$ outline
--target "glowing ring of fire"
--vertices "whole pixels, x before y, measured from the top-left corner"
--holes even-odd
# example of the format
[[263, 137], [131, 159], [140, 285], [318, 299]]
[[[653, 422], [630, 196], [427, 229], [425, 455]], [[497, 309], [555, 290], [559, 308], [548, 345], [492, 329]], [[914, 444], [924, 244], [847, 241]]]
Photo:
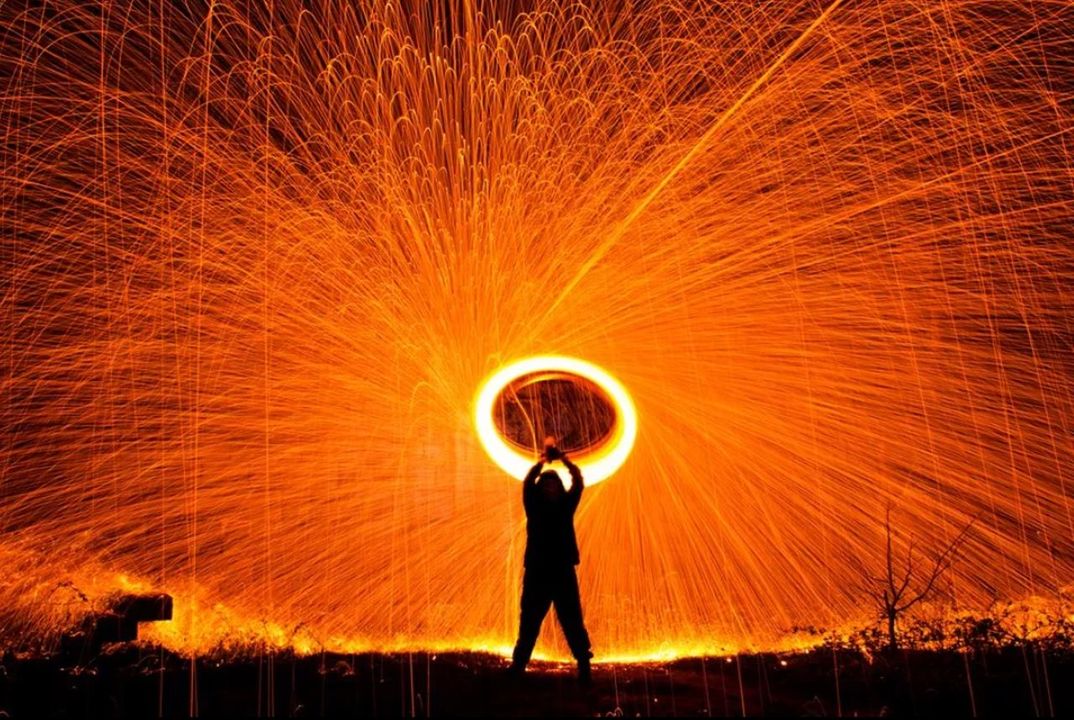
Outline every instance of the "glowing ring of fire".
[[589, 362], [567, 356], [543, 355], [518, 360], [496, 371], [484, 381], [476, 397], [474, 419], [478, 437], [492, 460], [509, 475], [521, 480], [536, 460], [533, 456], [524, 455], [505, 441], [495, 423], [496, 399], [516, 379], [533, 373], [560, 372], [577, 376], [594, 383], [610, 400], [615, 412], [616, 422], [608, 438], [592, 451], [571, 456], [580, 468], [588, 486], [607, 478], [619, 469], [631, 452], [637, 435], [637, 414], [632, 400], [623, 385], [605, 370]]

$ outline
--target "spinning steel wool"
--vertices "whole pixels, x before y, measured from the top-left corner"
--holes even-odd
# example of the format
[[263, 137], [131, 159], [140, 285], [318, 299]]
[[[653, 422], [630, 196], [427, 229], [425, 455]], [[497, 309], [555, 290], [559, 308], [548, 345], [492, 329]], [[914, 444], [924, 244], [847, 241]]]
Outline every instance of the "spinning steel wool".
[[[608, 374], [616, 441], [601, 444], [577, 518], [582, 596], [598, 659], [788, 645], [793, 626], [837, 627], [873, 616], [859, 568], [882, 562], [887, 506], [901, 547], [939, 548], [977, 518], [942, 587], [952, 608], [979, 608], [998, 598], [1052, 597], [1074, 578], [1072, 347], [1074, 11], [1068, 2], [978, 0], [724, 3], [696, 2], [219, 2], [4, 3], [0, 8], [3, 356], [0, 463], [0, 636], [50, 633], [115, 590], [153, 590], [175, 596], [175, 619], [155, 636], [177, 650], [256, 641], [305, 649], [502, 648], [514, 639], [524, 523], [516, 477], [528, 461], [520, 441], [486, 453], [498, 400], [480, 394], [485, 379], [540, 370], [509, 365], [532, 356], [570, 357]], [[560, 403], [546, 422], [590, 423], [573, 400]]]
[[[525, 453], [504, 439], [502, 431], [496, 424], [497, 401], [517, 378], [537, 373], [537, 382], [543, 372], [564, 373], [570, 378], [577, 377], [594, 383], [599, 391], [605, 392], [613, 406], [614, 422], [607, 439], [602, 439], [592, 447], [587, 443], [580, 449], [584, 453], [574, 458], [583, 471], [587, 484], [592, 485], [614, 474], [629, 456], [637, 434], [636, 412], [628, 393], [614, 378], [600, 368], [575, 358], [540, 356], [515, 362], [499, 370], [484, 383], [475, 401], [475, 424], [480, 440], [492, 459], [507, 473], [520, 479], [526, 474], [540, 450], [544, 432], [531, 432], [530, 452]], [[584, 415], [585, 409], [575, 403], [554, 414]], [[562, 447], [573, 452], [574, 448]], [[564, 470], [560, 475], [568, 477]]]

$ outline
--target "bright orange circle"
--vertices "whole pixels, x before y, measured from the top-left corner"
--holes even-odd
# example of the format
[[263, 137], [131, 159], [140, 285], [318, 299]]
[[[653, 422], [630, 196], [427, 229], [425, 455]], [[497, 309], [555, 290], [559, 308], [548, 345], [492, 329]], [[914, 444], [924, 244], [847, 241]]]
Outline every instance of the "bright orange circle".
[[605, 393], [613, 405], [616, 420], [608, 440], [592, 451], [571, 456], [575, 463], [579, 466], [588, 485], [595, 484], [611, 476], [621, 467], [632, 450], [637, 434], [637, 413], [630, 395], [619, 381], [606, 371], [595, 364], [572, 357], [555, 355], [542, 355], [521, 359], [504, 366], [484, 380], [475, 398], [474, 417], [475, 427], [480, 441], [492, 460], [509, 475], [521, 480], [536, 460], [508, 444], [502, 436], [495, 423], [496, 400], [502, 391], [518, 378], [531, 374], [545, 372], [561, 372], [581, 377], [593, 383]]

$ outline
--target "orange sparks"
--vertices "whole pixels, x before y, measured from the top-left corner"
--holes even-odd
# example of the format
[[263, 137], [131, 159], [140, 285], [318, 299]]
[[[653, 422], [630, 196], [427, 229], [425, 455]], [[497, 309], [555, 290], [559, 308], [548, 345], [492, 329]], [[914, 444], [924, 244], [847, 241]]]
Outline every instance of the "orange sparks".
[[941, 588], [951, 613], [1056, 593], [1074, 581], [1074, 242], [1074, 10], [1068, 1], [682, 2], [329, 2], [157, 1], [0, 4], [2, 377], [0, 468], [0, 638], [48, 634], [116, 589], [139, 587], [175, 595], [176, 621], [153, 632], [176, 650], [255, 641], [307, 649], [500, 648], [514, 640], [524, 523], [516, 480], [533, 458], [501, 438], [492, 390], [531, 370], [573, 373], [597, 384], [615, 407], [614, 436], [585, 459], [591, 482], [577, 517], [582, 595], [598, 659], [793, 646], [800, 627], [836, 628], [874, 615], [860, 572], [884, 561], [884, 512], [891, 506], [898, 555], [942, 547], [977, 518]]

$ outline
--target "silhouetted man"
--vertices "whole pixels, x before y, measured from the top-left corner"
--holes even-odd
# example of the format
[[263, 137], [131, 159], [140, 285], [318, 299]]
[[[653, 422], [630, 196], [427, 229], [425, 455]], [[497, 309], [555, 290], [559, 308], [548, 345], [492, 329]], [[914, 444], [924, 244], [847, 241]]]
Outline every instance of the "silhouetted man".
[[[556, 614], [572, 653], [578, 663], [578, 679], [584, 684], [590, 682], [590, 640], [584, 624], [575, 567], [580, 561], [573, 520], [585, 483], [579, 468], [554, 446], [550, 437], [541, 458], [529, 471], [523, 482], [523, 502], [527, 518], [527, 541], [525, 553], [519, 634], [510, 670], [511, 674], [521, 674], [529, 661], [544, 618], [551, 605], [555, 605]], [[553, 470], [541, 472], [544, 463], [559, 459], [569, 470], [572, 480], [570, 491], [565, 490], [559, 475]]]

